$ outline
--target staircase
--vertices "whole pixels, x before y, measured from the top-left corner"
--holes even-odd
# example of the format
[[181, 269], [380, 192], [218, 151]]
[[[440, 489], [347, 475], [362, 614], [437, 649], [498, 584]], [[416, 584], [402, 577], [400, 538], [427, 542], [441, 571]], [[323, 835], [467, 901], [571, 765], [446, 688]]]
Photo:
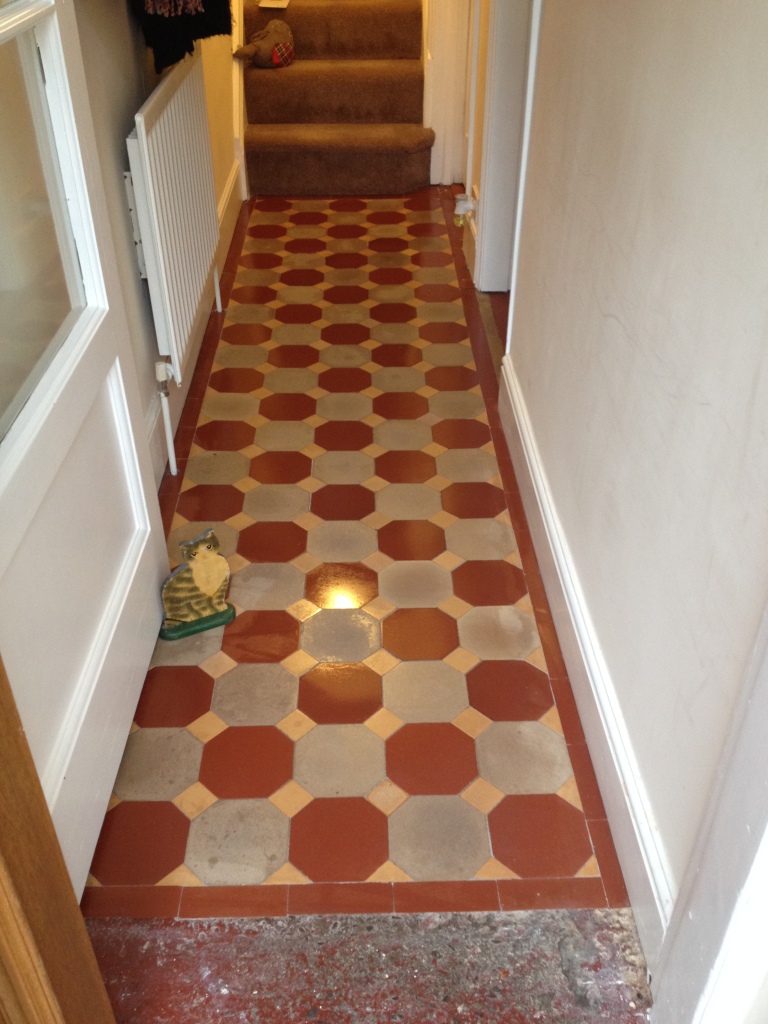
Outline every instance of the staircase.
[[246, 40], [273, 18], [281, 17], [290, 25], [294, 38], [296, 60], [291, 66], [273, 71], [246, 67], [244, 76], [247, 119], [245, 142], [250, 191], [254, 195], [364, 195], [397, 194], [428, 186], [434, 131], [423, 126], [422, 0], [292, 0], [286, 10], [260, 9], [255, 0], [246, 0], [244, 15]]

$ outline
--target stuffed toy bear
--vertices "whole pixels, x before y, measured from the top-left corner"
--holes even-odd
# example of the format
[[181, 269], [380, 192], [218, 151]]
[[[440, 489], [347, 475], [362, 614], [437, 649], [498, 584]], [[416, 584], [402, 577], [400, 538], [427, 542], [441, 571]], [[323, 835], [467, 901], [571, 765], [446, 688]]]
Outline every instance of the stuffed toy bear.
[[284, 21], [274, 19], [268, 22], [266, 28], [252, 36], [249, 43], [238, 49], [234, 54], [235, 58], [259, 68], [276, 68], [288, 66], [294, 60], [294, 48], [292, 34], [290, 28]]

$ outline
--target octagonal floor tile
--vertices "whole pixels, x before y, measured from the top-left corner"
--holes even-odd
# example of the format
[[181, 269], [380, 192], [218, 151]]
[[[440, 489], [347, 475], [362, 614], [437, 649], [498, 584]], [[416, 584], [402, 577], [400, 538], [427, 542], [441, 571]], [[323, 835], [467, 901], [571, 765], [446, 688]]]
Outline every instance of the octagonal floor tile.
[[269, 797], [292, 777], [294, 750], [293, 741], [277, 728], [270, 726], [232, 726], [205, 743], [199, 777], [200, 782], [219, 798], [230, 799]]
[[453, 586], [455, 594], [469, 604], [477, 606], [515, 604], [527, 593], [527, 585], [522, 570], [505, 561], [468, 561], [453, 570]]
[[471, 705], [493, 721], [536, 721], [553, 706], [554, 702], [548, 677], [545, 673], [524, 661], [482, 661], [467, 674], [467, 684]]
[[406, 723], [450, 722], [469, 706], [467, 683], [463, 674], [442, 661], [413, 661], [402, 662], [383, 676], [383, 706]]
[[250, 460], [239, 452], [231, 451], [207, 451], [199, 455], [194, 456], [188, 460], [185, 472], [187, 478], [198, 484], [231, 484], [235, 483], [248, 475]]
[[490, 813], [488, 817], [493, 855], [522, 878], [571, 877], [582, 867], [593, 853], [584, 815], [557, 795], [523, 795], [506, 797]]
[[494, 456], [486, 452], [473, 448], [468, 449], [452, 448], [440, 455], [436, 460], [437, 470], [441, 475], [454, 482], [486, 482], [491, 480], [499, 474], [499, 466]]
[[376, 474], [383, 479], [395, 483], [423, 483], [433, 477], [437, 471], [434, 458], [423, 451], [388, 451], [376, 459]]
[[195, 436], [195, 443], [206, 450], [229, 451], [237, 451], [253, 443], [254, 433], [254, 428], [245, 422], [231, 421], [211, 421], [206, 424], [198, 427]]
[[432, 443], [431, 429], [426, 423], [416, 422], [409, 419], [396, 419], [386, 421], [376, 426], [373, 432], [373, 440], [383, 448], [392, 451], [418, 450], [426, 447]]
[[458, 796], [413, 796], [389, 816], [390, 859], [416, 881], [439, 881], [471, 879], [491, 856], [485, 816]]
[[442, 659], [458, 646], [458, 630], [455, 620], [438, 609], [430, 608], [399, 609], [383, 620], [382, 627], [382, 644], [390, 653], [404, 660], [433, 660]]
[[454, 322], [433, 322], [419, 327], [419, 334], [422, 339], [432, 343], [445, 344], [455, 344], [469, 338], [469, 330], [466, 325]]
[[482, 777], [506, 794], [554, 793], [574, 774], [564, 738], [540, 722], [524, 721], [520, 722], [494, 722], [476, 738], [477, 759]]
[[327, 484], [359, 484], [373, 476], [376, 471], [373, 458], [364, 454], [360, 451], [348, 450], [329, 451], [313, 459], [313, 477]]
[[400, 520], [427, 519], [441, 511], [441, 497], [439, 492], [424, 484], [390, 483], [375, 494], [375, 507], [378, 512], [391, 519]]
[[321, 334], [322, 339], [332, 345], [357, 345], [367, 340], [371, 334], [369, 328], [360, 323], [333, 323], [323, 328]]
[[209, 385], [216, 391], [226, 393], [248, 393], [253, 392], [261, 388], [264, 382], [264, 374], [252, 368], [242, 367], [230, 367], [213, 372], [209, 380]]
[[387, 776], [406, 792], [413, 795], [457, 794], [476, 778], [478, 774], [474, 742], [471, 737], [450, 723], [439, 722], [426, 724], [406, 724], [387, 740]]
[[382, 526], [379, 531], [379, 547], [382, 552], [397, 560], [432, 560], [444, 551], [446, 547], [444, 530], [428, 520], [415, 519], [417, 520], [395, 520]]
[[361, 422], [339, 421], [330, 421], [315, 428], [315, 443], [330, 451], [359, 451], [371, 444], [373, 440], [373, 429], [368, 425]]
[[464, 366], [439, 366], [427, 371], [426, 375], [426, 385], [440, 391], [456, 391], [464, 389], [469, 389], [478, 383], [478, 376], [476, 371]]
[[352, 521], [327, 521], [309, 530], [306, 546], [309, 553], [322, 560], [332, 562], [358, 562], [375, 552], [377, 547], [377, 538], [376, 531], [366, 524]]
[[429, 404], [426, 397], [413, 393], [385, 393], [374, 398], [373, 403], [373, 411], [387, 420], [410, 419], [417, 419], [429, 412]]
[[517, 551], [516, 539], [512, 528], [506, 524], [494, 519], [475, 518], [460, 520], [449, 525], [444, 532], [448, 550], [467, 560], [480, 560], [503, 559]]
[[380, 595], [397, 607], [406, 608], [425, 608], [437, 606], [450, 597], [453, 592], [450, 572], [431, 561], [410, 560], [402, 562], [396, 562], [383, 569], [379, 576], [379, 591]]
[[330, 392], [348, 392], [355, 393], [359, 391], [363, 391], [371, 385], [371, 374], [367, 371], [363, 370], [358, 367], [333, 367], [319, 373], [318, 386]]
[[323, 519], [329, 521], [349, 520], [354, 521], [362, 519], [376, 509], [376, 496], [369, 490], [359, 485], [327, 485], [312, 494], [310, 505], [311, 512]]
[[458, 629], [461, 646], [483, 659], [496, 660], [524, 660], [540, 643], [534, 618], [512, 606], [488, 606], [472, 609], [459, 619]]
[[298, 708], [317, 724], [362, 724], [382, 707], [382, 681], [380, 676], [366, 665], [358, 664], [319, 664], [301, 678], [299, 686]]
[[290, 484], [265, 484], [247, 493], [243, 501], [243, 510], [245, 514], [260, 522], [282, 522], [294, 520], [309, 510], [310, 496], [304, 489]]
[[295, 781], [315, 797], [352, 797], [363, 796], [386, 777], [384, 740], [362, 724], [322, 724], [317, 726], [297, 741], [293, 776]]
[[192, 666], [167, 666], [153, 668], [148, 672], [134, 717], [139, 727], [184, 727], [210, 710], [214, 684], [214, 680], [200, 668]]
[[177, 508], [178, 513], [188, 520], [225, 520], [242, 511], [243, 501], [243, 493], [232, 486], [216, 484], [197, 485], [183, 492], [179, 497]]
[[377, 574], [363, 563], [335, 563], [325, 562], [306, 574], [306, 598], [320, 608], [360, 608], [367, 604], [377, 596], [379, 591]]
[[211, 886], [236, 886], [261, 884], [288, 861], [290, 820], [266, 799], [235, 799], [219, 801], [200, 814], [191, 824], [185, 864], [204, 884]]
[[[173, 804], [165, 802], [126, 801], [119, 804], [107, 812], [91, 866], [91, 874], [103, 885], [154, 885], [183, 863], [190, 822]], [[150, 835], [153, 841], [146, 841]]]
[[357, 663], [362, 662], [380, 647], [380, 623], [362, 610], [328, 609], [319, 611], [302, 625], [302, 648], [319, 662], [330, 663]]
[[270, 420], [303, 420], [314, 415], [316, 411], [316, 400], [308, 395], [304, 394], [271, 394], [260, 401], [259, 411], [261, 415]]
[[251, 463], [250, 474], [253, 478], [263, 483], [284, 484], [296, 483], [311, 475], [311, 459], [297, 451], [267, 451], [253, 459]]
[[275, 725], [296, 710], [299, 687], [299, 678], [280, 664], [242, 664], [225, 673], [216, 682], [210, 709], [229, 726], [258, 726]]
[[269, 452], [299, 452], [313, 443], [314, 437], [314, 431], [309, 424], [299, 421], [280, 421], [272, 420], [259, 427], [256, 431], [254, 440], [255, 444]]
[[387, 817], [364, 798], [327, 798], [314, 800], [291, 820], [290, 862], [314, 882], [364, 881], [388, 860], [388, 836]]
[[[424, 357], [421, 350], [417, 347], [405, 344], [398, 345], [383, 345], [370, 354], [371, 360], [382, 367], [410, 367], [422, 361]], [[380, 387], [377, 380], [376, 386]], [[400, 390], [411, 390], [404, 388]]]
[[291, 561], [306, 550], [307, 531], [292, 522], [260, 522], [247, 527], [241, 531], [238, 539], [237, 550], [240, 555], [252, 562], [283, 561]]
[[136, 801], [170, 801], [197, 780], [203, 749], [202, 743], [184, 728], [151, 728], [137, 730], [129, 736], [114, 786], [114, 791], [121, 799]]
[[453, 483], [442, 492], [442, 501], [444, 509], [458, 518], [464, 518], [495, 517], [507, 507], [503, 490], [488, 483]]
[[247, 566], [232, 575], [230, 584], [229, 597], [239, 608], [250, 610], [284, 610], [304, 597], [305, 576], [299, 569], [288, 563], [259, 563]]
[[299, 649], [299, 624], [291, 615], [284, 611], [245, 611], [225, 628], [222, 650], [237, 662], [257, 662], [274, 663], [279, 662]]
[[318, 362], [318, 351], [312, 347], [307, 345], [283, 345], [271, 350], [267, 359], [271, 365], [281, 368], [307, 368]]

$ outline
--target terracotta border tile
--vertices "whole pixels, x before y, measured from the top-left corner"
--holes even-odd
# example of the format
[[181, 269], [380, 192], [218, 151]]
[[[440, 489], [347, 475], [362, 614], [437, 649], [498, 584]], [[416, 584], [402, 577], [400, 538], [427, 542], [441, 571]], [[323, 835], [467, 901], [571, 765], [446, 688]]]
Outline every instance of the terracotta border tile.
[[288, 886], [282, 885], [268, 886], [238, 886], [186, 887], [182, 889], [178, 918], [269, 917], [279, 917], [287, 915], [288, 897]]
[[500, 903], [496, 880], [473, 880], [471, 881], [394, 883], [394, 913], [468, 912], [475, 911], [496, 911], [500, 909]]
[[303, 886], [290, 886], [288, 898], [288, 914], [293, 915], [334, 914], [389, 914], [393, 912], [393, 900], [392, 883], [315, 883]]
[[554, 678], [550, 677], [550, 681], [554, 698], [563, 727], [565, 738], [569, 745], [585, 744], [586, 740], [570, 681], [567, 677]]
[[86, 888], [80, 904], [82, 914], [86, 918], [109, 917], [125, 917], [145, 919], [156, 918], [176, 918], [178, 911], [182, 890], [179, 886], [112, 886]]
[[589, 828], [597, 858], [608, 902], [609, 907], [626, 907], [630, 906], [629, 898], [607, 819], [594, 819], [587, 822]]
[[585, 743], [568, 744], [568, 752], [571, 760], [585, 815], [588, 820], [597, 819], [605, 819], [607, 816], [588, 749]]
[[593, 909], [607, 907], [607, 901], [601, 877], [589, 878], [547, 879], [520, 879], [498, 880], [498, 886], [501, 908], [505, 911], [548, 909]]

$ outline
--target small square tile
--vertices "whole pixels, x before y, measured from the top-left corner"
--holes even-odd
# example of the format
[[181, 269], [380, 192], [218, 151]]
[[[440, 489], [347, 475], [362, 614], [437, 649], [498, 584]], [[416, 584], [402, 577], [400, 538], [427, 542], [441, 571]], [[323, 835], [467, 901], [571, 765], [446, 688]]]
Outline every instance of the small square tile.
[[396, 716], [386, 709], [382, 708], [367, 720], [365, 724], [370, 730], [383, 739], [387, 739], [400, 729], [404, 723]]
[[557, 708], [553, 705], [539, 720], [540, 722], [555, 732], [562, 736], [564, 732]]
[[189, 787], [173, 799], [172, 803], [187, 817], [192, 820], [217, 801], [217, 797], [198, 781]]
[[235, 515], [225, 520], [225, 521], [229, 526], [238, 531], [242, 531], [254, 523], [254, 520], [243, 512], [240, 512]]
[[285, 609], [295, 618], [302, 622], [306, 621], [314, 615], [320, 610], [317, 605], [305, 599], [302, 599]]
[[462, 599], [454, 595], [439, 604], [438, 607], [456, 620], [471, 610], [472, 606]]
[[272, 804], [288, 817], [291, 818], [311, 802], [314, 798], [301, 786], [292, 779], [274, 794], [268, 798]]
[[222, 651], [216, 653], [201, 663], [199, 667], [214, 679], [218, 679], [222, 675], [236, 667], [237, 662]]
[[535, 614], [532, 602], [530, 596], [527, 592], [525, 595], [515, 602], [515, 607], [519, 610], [527, 614], [531, 615]]
[[399, 660], [384, 649], [380, 649], [364, 660], [364, 664], [382, 676], [399, 664]]
[[583, 805], [576, 781], [575, 777], [571, 776], [557, 792], [557, 795], [576, 808], [583, 812]]
[[317, 659], [305, 651], [300, 650], [284, 659], [281, 663], [288, 670], [298, 676], [300, 676], [314, 667], [317, 663]]
[[576, 874], [575, 877], [580, 878], [599, 877], [600, 873], [596, 857], [592, 856]]
[[421, 450], [427, 454], [436, 457], [445, 453], [448, 449], [444, 446], [436, 442], [432, 442]]
[[291, 560], [291, 564], [303, 572], [307, 573], [316, 568], [320, 563], [320, 559], [308, 552], [304, 552]]
[[380, 477], [374, 476], [362, 482], [362, 486], [366, 487], [369, 490], [376, 492], [388, 486], [388, 482]]
[[425, 481], [426, 486], [438, 491], [442, 491], [451, 485], [452, 481], [445, 477], [440, 475], [436, 475]]
[[310, 879], [290, 863], [286, 863], [265, 880], [264, 885], [306, 885], [310, 883]]
[[479, 870], [474, 876], [475, 879], [516, 879], [520, 877], [499, 861], [494, 858], [490, 858]]
[[198, 739], [205, 743], [217, 736], [228, 728], [227, 724], [213, 712], [208, 712], [196, 720], [186, 727], [188, 731]]
[[380, 551], [376, 551], [365, 557], [362, 561], [366, 566], [376, 572], [380, 572], [392, 564], [393, 560], [390, 556]]
[[445, 528], [450, 526], [457, 521], [457, 517], [444, 510], [442, 510], [429, 517], [429, 521], [440, 527]]
[[303, 449], [301, 453], [311, 458], [315, 458], [325, 453], [326, 449], [317, 444], [313, 444]]
[[433, 559], [436, 564], [446, 569], [451, 570], [462, 564], [464, 559], [452, 552], [448, 551], [445, 551]]
[[484, 779], [478, 778], [469, 785], [461, 794], [462, 798], [482, 813], [487, 814], [503, 799], [505, 794], [500, 790]]
[[323, 482], [312, 477], [307, 477], [297, 482], [296, 486], [300, 487], [309, 493], [314, 493], [326, 485]]
[[[409, 795], [389, 779], [385, 779], [366, 795], [366, 799], [381, 811], [388, 816], [405, 802]], [[396, 879], [386, 879], [392, 881]]]
[[227, 557], [227, 561], [230, 567], [231, 573], [237, 572], [244, 568], [248, 567], [251, 563], [241, 555], [236, 553]]
[[157, 886], [199, 887], [204, 884], [191, 870], [184, 865], [181, 865], [156, 883]]
[[521, 569], [523, 568], [522, 558], [517, 550], [505, 557], [505, 561]]
[[388, 450], [377, 443], [372, 443], [363, 448], [362, 450], [364, 454], [375, 459], [384, 454]]
[[290, 738], [296, 741], [313, 729], [316, 724], [309, 717], [299, 710], [296, 710], [277, 723], [277, 728]]
[[377, 619], [383, 619], [394, 610], [395, 606], [382, 597], [377, 597], [363, 607], [365, 611]]
[[447, 664], [461, 672], [466, 673], [478, 663], [480, 659], [474, 654], [462, 648], [458, 647], [443, 659]]
[[320, 525], [325, 521], [311, 512], [305, 512], [292, 521], [307, 531]]
[[546, 661], [542, 647], [537, 647], [524, 659], [530, 664], [546, 673], [548, 670]]
[[391, 520], [381, 512], [375, 511], [370, 513], [361, 520], [360, 521], [374, 529], [379, 529]]
[[247, 477], [235, 482], [232, 486], [243, 493], [247, 493], [260, 485], [257, 481], [250, 477]]
[[170, 532], [174, 531], [184, 526], [188, 523], [188, 520], [177, 512], [176, 512], [173, 517], [171, 521]]
[[[108, 804], [107, 811], [111, 810], [122, 802], [120, 797], [113, 793], [110, 797]], [[133, 727], [131, 731], [132, 734], [135, 730]]]
[[408, 882], [412, 881], [410, 876], [395, 864], [391, 861], [387, 861], [376, 870], [367, 880], [369, 882], [377, 882], [381, 883], [390, 882]]
[[470, 707], [460, 713], [457, 717], [452, 720], [452, 724], [474, 739], [483, 733], [492, 723], [492, 720], [474, 708]]

